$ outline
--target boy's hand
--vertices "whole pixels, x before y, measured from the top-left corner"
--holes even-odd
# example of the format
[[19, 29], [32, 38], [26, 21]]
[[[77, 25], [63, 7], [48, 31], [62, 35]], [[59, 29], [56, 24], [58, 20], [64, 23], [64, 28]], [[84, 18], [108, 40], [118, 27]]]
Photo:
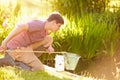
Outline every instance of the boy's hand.
[[6, 46], [0, 46], [0, 52], [3, 52], [7, 49]]
[[54, 48], [50, 45], [47, 50], [50, 55], [53, 51], [54, 53]]

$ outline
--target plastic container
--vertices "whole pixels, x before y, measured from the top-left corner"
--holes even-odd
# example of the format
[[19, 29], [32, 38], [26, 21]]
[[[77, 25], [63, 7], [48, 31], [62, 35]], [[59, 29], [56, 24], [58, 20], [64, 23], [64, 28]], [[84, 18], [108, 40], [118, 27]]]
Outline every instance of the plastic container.
[[56, 55], [55, 58], [55, 69], [58, 71], [64, 71], [65, 67], [64, 55]]
[[78, 54], [69, 53], [65, 53], [65, 66], [66, 70], [75, 70], [76, 67], [79, 60], [81, 56], [77, 55]]

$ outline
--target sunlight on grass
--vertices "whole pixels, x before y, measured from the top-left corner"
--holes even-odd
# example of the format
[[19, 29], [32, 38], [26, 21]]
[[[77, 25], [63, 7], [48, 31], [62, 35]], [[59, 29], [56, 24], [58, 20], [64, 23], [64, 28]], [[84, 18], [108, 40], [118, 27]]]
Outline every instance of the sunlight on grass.
[[109, 5], [108, 3], [109, 8], [110, 6], [109, 11], [114, 12], [118, 11], [120, 6], [120, 1], [118, 0], [110, 0]]
[[13, 69], [15, 68], [9, 67], [3, 67], [5, 68], [0, 68], [0, 72], [1, 76], [0, 75], [0, 80], [24, 80], [24, 78], [22, 78], [19, 74], [18, 76], [19, 73], [16, 74], [15, 70]]
[[22, 1], [16, 0], [0, 0], [0, 5], [3, 6], [8, 6], [9, 8], [10, 10], [10, 8], [14, 10], [15, 10], [14, 7], [15, 9], [16, 7], [16, 11], [14, 12], [18, 13], [19, 11], [18, 22], [21, 21], [19, 22], [24, 22], [25, 20], [25, 22], [30, 20], [33, 19], [45, 19], [48, 14], [52, 12], [51, 9], [51, 3], [50, 5], [49, 1], [43, 0], [35, 0], [34, 2], [31, 0], [20, 0]]
[[4, 56], [1, 52], [0, 54], [0, 58], [3, 58]]

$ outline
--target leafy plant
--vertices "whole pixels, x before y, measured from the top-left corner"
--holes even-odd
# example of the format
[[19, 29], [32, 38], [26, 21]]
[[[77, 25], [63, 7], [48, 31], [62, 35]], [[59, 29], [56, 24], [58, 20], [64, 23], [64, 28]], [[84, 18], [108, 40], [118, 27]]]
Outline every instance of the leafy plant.
[[[79, 17], [71, 17], [70, 20], [66, 26], [59, 32], [54, 35], [55, 40], [54, 45], [56, 50], [62, 51], [66, 51], [75, 53], [80, 55], [84, 58], [90, 59], [101, 54], [107, 54], [112, 56], [114, 53], [115, 43], [118, 38], [119, 33], [118, 32], [115, 24], [114, 21], [108, 24], [110, 17], [106, 17], [104, 21], [102, 14], [101, 17], [99, 13], [99, 16], [101, 18], [96, 18], [98, 15], [96, 14], [89, 14], [81, 18]], [[97, 19], [98, 21], [95, 20]]]
[[53, 10], [54, 10], [58, 11], [64, 15], [68, 16], [69, 19], [71, 16], [81, 16], [88, 13], [100, 12], [104, 12], [106, 9], [107, 5], [109, 1], [110, 0], [75, 0], [77, 1], [71, 0], [53, 0], [51, 1]]

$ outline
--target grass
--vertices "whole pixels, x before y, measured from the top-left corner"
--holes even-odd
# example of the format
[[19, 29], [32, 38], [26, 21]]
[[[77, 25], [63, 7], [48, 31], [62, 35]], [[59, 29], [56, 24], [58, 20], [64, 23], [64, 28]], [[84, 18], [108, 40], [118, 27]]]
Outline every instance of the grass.
[[[72, 17], [70, 18], [72, 19], [67, 22], [68, 23], [66, 26], [57, 33], [54, 36], [54, 46], [56, 50], [61, 51], [65, 51], [74, 53], [78, 54], [84, 58], [91, 59], [95, 57], [100, 55], [101, 54], [107, 54], [113, 56], [114, 54], [115, 47], [116, 41], [117, 40], [119, 36], [119, 32], [117, 31], [115, 23], [113, 22], [110, 23], [110, 21], [111, 15], [107, 16], [109, 17], [104, 17], [104, 15], [108, 15], [108, 14], [103, 13], [105, 14], [103, 15], [99, 14], [89, 14], [85, 16], [80, 18]], [[100, 16], [100, 18], [96, 18], [96, 17]], [[102, 17], [102, 21], [101, 19]], [[109, 25], [108, 23], [109, 21]]]
[[[19, 69], [12, 67], [8, 66], [10, 67], [6, 67], [0, 68], [0, 72], [1, 76], [0, 74], [0, 80], [61, 80], [60, 78], [53, 76], [47, 73], [48, 72], [38, 71], [34, 72], [22, 70], [23, 69]], [[62, 78], [62, 80], [70, 80], [71, 79], [66, 78]]]
[[[2, 67], [0, 68], [0, 72], [1, 76], [0, 74], [0, 80], [93, 80], [93, 79], [94, 78], [89, 77], [85, 77], [79, 76], [81, 77], [74, 79], [76, 78], [72, 79], [67, 77], [63, 77], [61, 78], [58, 76], [54, 76], [46, 72], [42, 71], [34, 71], [36, 72], [29, 71], [25, 71], [25, 70], [14, 67], [7, 66], [9, 67]], [[98, 79], [94, 79], [95, 80], [96, 80]]]

